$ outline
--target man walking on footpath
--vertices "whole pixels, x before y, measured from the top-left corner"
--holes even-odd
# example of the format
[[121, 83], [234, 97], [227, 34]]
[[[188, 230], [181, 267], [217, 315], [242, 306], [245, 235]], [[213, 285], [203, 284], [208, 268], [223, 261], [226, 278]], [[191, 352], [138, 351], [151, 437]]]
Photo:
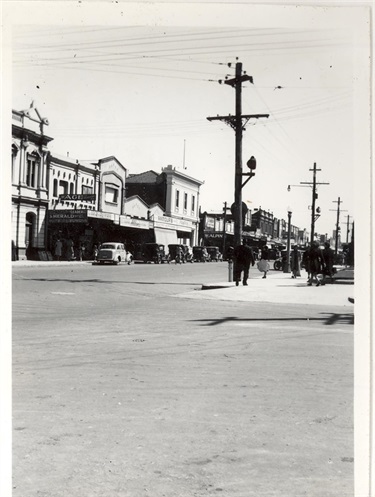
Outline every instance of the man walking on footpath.
[[335, 281], [333, 280], [334, 268], [333, 269], [334, 262], [334, 253], [333, 249], [330, 248], [330, 243], [325, 241], [324, 246], [326, 247], [322, 250], [325, 265], [323, 273], [323, 279], [322, 284], [325, 285], [328, 276], [330, 279], [331, 284]]
[[244, 241], [242, 245], [236, 246], [234, 250], [234, 279], [236, 283], [236, 286], [238, 286], [241, 279], [241, 274], [243, 271], [243, 285], [247, 287], [247, 281], [249, 274], [250, 263], [254, 267], [255, 261], [254, 256], [251, 248]]

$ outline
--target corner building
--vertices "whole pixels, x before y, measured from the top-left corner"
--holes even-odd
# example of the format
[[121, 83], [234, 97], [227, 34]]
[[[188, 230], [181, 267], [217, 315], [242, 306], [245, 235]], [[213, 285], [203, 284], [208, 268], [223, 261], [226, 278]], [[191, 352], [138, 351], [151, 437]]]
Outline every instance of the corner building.
[[11, 165], [12, 197], [11, 224], [12, 228], [12, 260], [23, 260], [29, 258], [38, 258], [38, 254], [46, 248], [47, 227], [46, 223], [48, 207], [48, 160], [49, 152], [48, 145], [53, 139], [45, 134], [45, 126], [48, 126], [48, 120], [40, 115], [37, 109], [32, 106], [24, 111], [12, 111], [12, 161]]

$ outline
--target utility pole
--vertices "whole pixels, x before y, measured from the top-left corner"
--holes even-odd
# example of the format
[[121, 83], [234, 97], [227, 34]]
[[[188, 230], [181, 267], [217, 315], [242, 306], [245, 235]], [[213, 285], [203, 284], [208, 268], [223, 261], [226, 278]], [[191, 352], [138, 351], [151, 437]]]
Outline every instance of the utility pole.
[[349, 238], [350, 228], [349, 224], [350, 226], [350, 217], [352, 216], [348, 215], [347, 216], [347, 224], [346, 237], [346, 241], [347, 245], [349, 242]]
[[[230, 115], [224, 116], [208, 117], [207, 119], [210, 121], [218, 120], [223, 121], [230, 125], [235, 130], [235, 181], [234, 204], [234, 242], [235, 246], [240, 245], [242, 241], [242, 188], [254, 174], [253, 170], [256, 166], [255, 160], [248, 160], [248, 166], [251, 170], [250, 173], [243, 173], [242, 168], [242, 140], [243, 132], [248, 121], [252, 118], [268, 118], [269, 114], [242, 115], [242, 83], [248, 81], [253, 84], [253, 78], [242, 72], [242, 63], [236, 62], [235, 77], [231, 79], [225, 79], [224, 83], [235, 88], [235, 116]], [[248, 179], [242, 184], [242, 176], [248, 176]], [[220, 79], [219, 84], [224, 82]]]
[[226, 254], [225, 250], [226, 242], [226, 224], [227, 206], [227, 202], [224, 202], [223, 215], [223, 236], [222, 253], [224, 258]]
[[337, 203], [337, 207], [336, 211], [337, 213], [336, 224], [335, 243], [335, 255], [337, 255], [338, 251], [338, 240], [340, 228], [339, 224], [340, 222], [340, 212], [345, 212], [342, 210], [340, 211], [340, 206], [342, 202], [339, 196], [337, 201], [332, 201], [335, 203]]
[[311, 211], [312, 209], [311, 220], [311, 229], [310, 240], [311, 244], [314, 240], [315, 234], [315, 222], [320, 216], [320, 208], [316, 209], [315, 205], [318, 198], [317, 190], [316, 189], [317, 185], [328, 185], [330, 184], [325, 182], [319, 183], [316, 180], [316, 175], [317, 171], [321, 171], [321, 169], [317, 169], [315, 162], [313, 168], [314, 169], [308, 169], [313, 172], [313, 182], [300, 182], [301, 185], [308, 185], [312, 186], [312, 204]]

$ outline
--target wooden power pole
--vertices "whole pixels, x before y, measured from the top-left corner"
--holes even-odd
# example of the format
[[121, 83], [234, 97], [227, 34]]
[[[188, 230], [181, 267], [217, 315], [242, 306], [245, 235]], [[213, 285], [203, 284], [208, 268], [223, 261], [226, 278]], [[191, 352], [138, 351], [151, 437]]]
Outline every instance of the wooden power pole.
[[[235, 246], [240, 245], [242, 241], [242, 188], [255, 173], [251, 171], [250, 173], [243, 173], [242, 168], [242, 142], [243, 132], [248, 121], [252, 118], [268, 118], [270, 114], [264, 114], [242, 115], [242, 84], [247, 81], [253, 84], [253, 78], [242, 71], [242, 63], [238, 62], [236, 64], [235, 77], [231, 79], [219, 80], [219, 84], [223, 83], [235, 88], [235, 115], [208, 117], [207, 119], [210, 121], [218, 120], [223, 121], [230, 125], [235, 130], [235, 181], [234, 204], [234, 242]], [[248, 179], [242, 184], [242, 176], [248, 176]], [[255, 159], [253, 160], [254, 167], [249, 169], [255, 169]]]

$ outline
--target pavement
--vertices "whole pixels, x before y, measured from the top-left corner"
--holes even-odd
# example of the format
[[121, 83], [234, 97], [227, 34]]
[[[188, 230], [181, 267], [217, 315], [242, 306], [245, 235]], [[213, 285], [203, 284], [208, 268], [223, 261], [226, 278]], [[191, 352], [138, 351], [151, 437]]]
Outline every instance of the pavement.
[[[334, 277], [334, 284], [327, 284], [323, 286], [307, 286], [307, 273], [301, 269], [301, 277], [295, 279], [291, 278], [291, 274], [278, 271], [270, 271], [265, 279], [261, 278], [253, 267], [250, 271], [250, 275], [247, 287], [240, 284], [237, 288], [234, 282], [223, 282], [203, 283], [201, 289], [210, 291], [188, 292], [177, 295], [179, 297], [209, 300], [217, 300], [249, 302], [263, 302], [308, 305], [331, 305], [354, 307], [347, 299], [354, 296], [354, 268], [341, 266], [336, 268], [336, 273]], [[12, 262], [12, 267], [35, 267], [92, 265], [94, 261], [39, 261], [26, 260]]]
[[[333, 284], [329, 283], [318, 287], [307, 285], [307, 273], [302, 269], [300, 278], [295, 279], [291, 278], [291, 274], [277, 271], [273, 271], [269, 272], [266, 279], [252, 276], [255, 270], [251, 269], [247, 287], [240, 284], [237, 288], [234, 282], [228, 282], [205, 284], [202, 286], [202, 290], [211, 290], [208, 292], [200, 292], [200, 298], [209, 299], [241, 301], [256, 302], [262, 302], [309, 305], [333, 305], [353, 307], [353, 304], [348, 301], [348, 297], [354, 297], [354, 268], [338, 268]], [[183, 294], [184, 297], [189, 297], [189, 294]], [[193, 293], [190, 297], [194, 298]]]

